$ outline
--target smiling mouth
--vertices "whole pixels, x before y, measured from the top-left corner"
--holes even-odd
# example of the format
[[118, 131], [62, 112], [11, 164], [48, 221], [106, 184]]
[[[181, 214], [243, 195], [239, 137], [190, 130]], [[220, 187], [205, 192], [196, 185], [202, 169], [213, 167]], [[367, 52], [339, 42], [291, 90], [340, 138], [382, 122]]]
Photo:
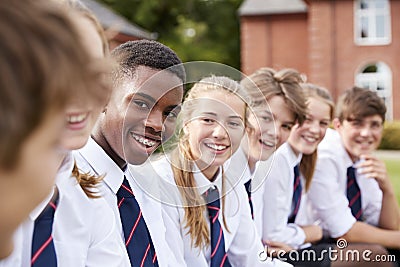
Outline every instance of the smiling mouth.
[[72, 115], [68, 115], [67, 118], [67, 122], [71, 124], [77, 124], [82, 122], [87, 119], [88, 113], [83, 113], [85, 114]]
[[306, 141], [310, 143], [314, 143], [318, 141], [318, 138], [313, 137], [309, 136], [303, 136], [303, 137]]
[[222, 151], [228, 148], [229, 147], [224, 145], [208, 144], [206, 143], [205, 145], [210, 148], [217, 151]]
[[275, 148], [275, 143], [274, 142], [264, 141], [260, 139], [259, 141], [262, 145], [273, 148], [274, 146]]
[[153, 147], [157, 145], [161, 141], [157, 140], [156, 140], [146, 137], [134, 134], [135, 133], [131, 133], [131, 135], [137, 142], [146, 146], [147, 147]]

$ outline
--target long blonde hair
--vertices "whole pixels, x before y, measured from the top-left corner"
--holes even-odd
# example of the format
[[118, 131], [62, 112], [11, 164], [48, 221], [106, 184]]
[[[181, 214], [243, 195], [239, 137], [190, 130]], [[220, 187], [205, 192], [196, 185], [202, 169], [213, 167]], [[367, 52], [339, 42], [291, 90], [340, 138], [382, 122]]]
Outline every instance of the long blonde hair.
[[[328, 90], [322, 87], [313, 84], [307, 83], [300, 84], [304, 90], [307, 99], [311, 98], [315, 98], [327, 104], [330, 108], [330, 118], [332, 121], [335, 111], [335, 105], [331, 96]], [[303, 175], [306, 181], [306, 192], [309, 189], [315, 169], [317, 158], [317, 149], [311, 154], [307, 155], [303, 155], [300, 164], [300, 171]]]
[[[207, 221], [204, 215], [206, 208], [205, 201], [198, 191], [196, 185], [193, 173], [194, 167], [194, 160], [188, 140], [189, 134], [182, 130], [178, 134], [177, 147], [171, 152], [172, 168], [175, 180], [181, 194], [185, 211], [185, 226], [189, 231], [192, 247], [196, 247], [203, 248], [210, 244], [210, 235]], [[192, 100], [199, 98], [200, 94], [213, 91], [220, 91], [235, 95], [243, 100], [245, 107], [245, 125], [247, 121], [249, 102], [249, 98], [245, 90], [236, 82], [227, 77], [219, 76], [212, 76], [203, 79], [195, 84], [192, 89], [188, 92], [187, 96], [183, 104], [182, 110], [179, 116], [179, 120], [183, 123], [189, 121], [191, 116], [196, 108], [196, 104]], [[225, 200], [224, 196], [225, 188], [225, 178], [223, 168], [222, 169], [222, 209], [224, 212]], [[225, 218], [223, 215], [223, 221], [225, 228], [229, 231]]]

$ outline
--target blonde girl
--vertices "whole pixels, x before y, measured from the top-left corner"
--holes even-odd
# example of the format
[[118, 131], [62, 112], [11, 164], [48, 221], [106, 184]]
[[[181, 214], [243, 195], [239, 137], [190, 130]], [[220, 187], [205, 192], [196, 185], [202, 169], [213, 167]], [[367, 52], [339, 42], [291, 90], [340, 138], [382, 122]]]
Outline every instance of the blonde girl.
[[[242, 184], [236, 187], [230, 179], [224, 174], [224, 165], [238, 148], [245, 131], [247, 121], [249, 101], [246, 93], [238, 83], [226, 77], [211, 76], [203, 79], [194, 85], [186, 97], [180, 115], [182, 126], [176, 148], [166, 157], [152, 163], [152, 167], [166, 184], [163, 209], [166, 228], [166, 238], [174, 252], [177, 259], [182, 265], [193, 266], [256, 266], [261, 263], [258, 258], [260, 253], [264, 253], [263, 247], [251, 218], [246, 193]], [[263, 264], [272, 265], [284, 264], [279, 261], [266, 260]]]

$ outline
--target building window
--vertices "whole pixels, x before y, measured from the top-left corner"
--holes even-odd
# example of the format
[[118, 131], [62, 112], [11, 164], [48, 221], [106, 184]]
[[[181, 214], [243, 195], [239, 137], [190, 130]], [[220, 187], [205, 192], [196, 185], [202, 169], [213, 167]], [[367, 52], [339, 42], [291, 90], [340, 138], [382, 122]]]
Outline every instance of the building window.
[[387, 108], [386, 119], [388, 120], [392, 120], [393, 113], [392, 106], [392, 73], [389, 67], [385, 63], [381, 62], [376, 62], [362, 67], [360, 72], [356, 74], [355, 84], [360, 87], [367, 88], [376, 91], [379, 96], [384, 100]]
[[391, 25], [390, 8], [390, 4], [389, 0], [356, 0], [354, 6], [355, 16], [354, 14], [355, 22], [354, 20], [355, 43], [359, 45], [385, 45], [391, 43]]

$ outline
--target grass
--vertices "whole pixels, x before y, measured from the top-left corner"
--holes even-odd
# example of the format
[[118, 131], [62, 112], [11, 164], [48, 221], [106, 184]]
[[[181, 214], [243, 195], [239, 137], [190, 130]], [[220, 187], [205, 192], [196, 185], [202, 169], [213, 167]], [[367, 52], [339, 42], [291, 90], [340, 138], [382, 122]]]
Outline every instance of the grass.
[[386, 159], [384, 160], [387, 168], [388, 174], [393, 184], [394, 188], [397, 198], [399, 205], [400, 203], [400, 159]]

